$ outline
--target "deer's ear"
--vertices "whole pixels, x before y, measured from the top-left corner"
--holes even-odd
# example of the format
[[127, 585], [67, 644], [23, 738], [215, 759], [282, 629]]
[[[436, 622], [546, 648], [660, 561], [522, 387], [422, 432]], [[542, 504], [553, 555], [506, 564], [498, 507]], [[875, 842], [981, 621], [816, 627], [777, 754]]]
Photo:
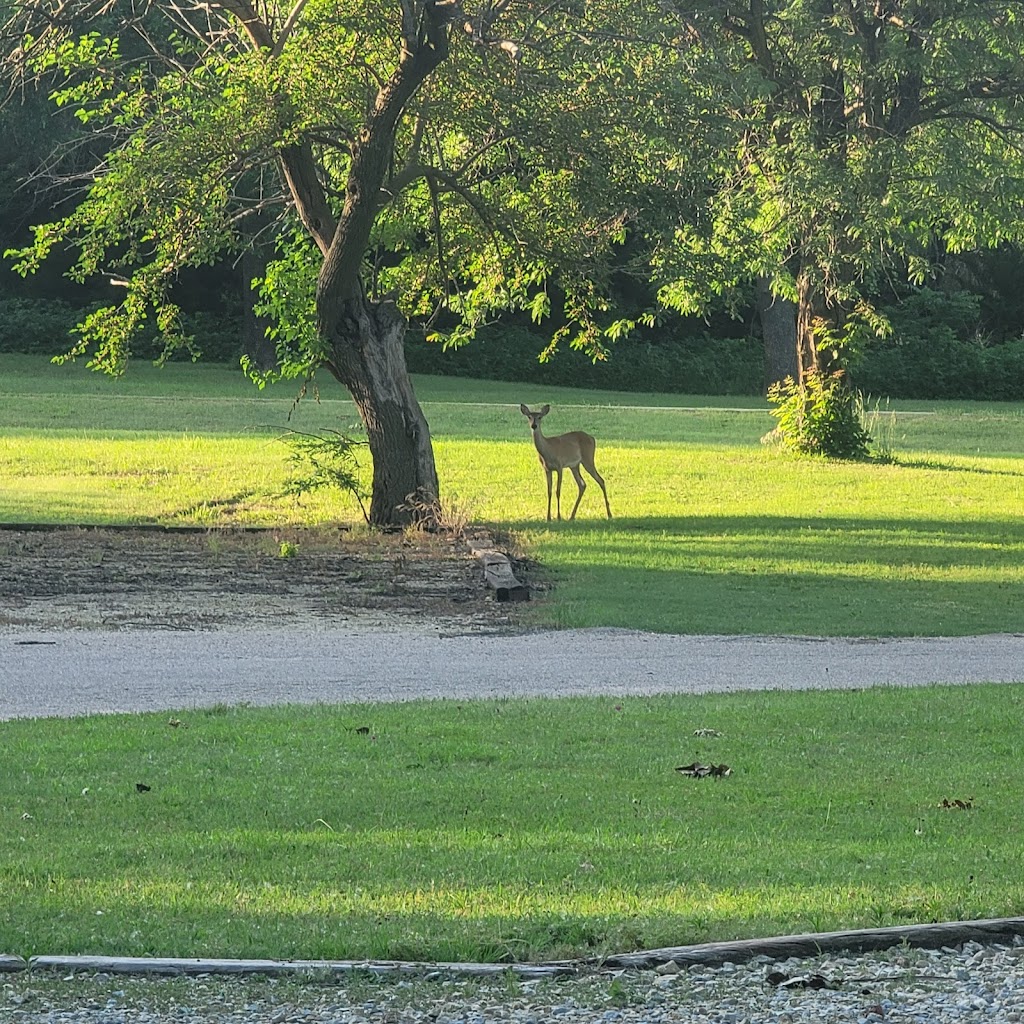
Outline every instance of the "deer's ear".
[[520, 409], [522, 414], [527, 416], [530, 414], [530, 410], [528, 408], [525, 404], [520, 404]]
[[547, 415], [550, 411], [550, 404], [545, 404], [540, 411], [542, 415]]

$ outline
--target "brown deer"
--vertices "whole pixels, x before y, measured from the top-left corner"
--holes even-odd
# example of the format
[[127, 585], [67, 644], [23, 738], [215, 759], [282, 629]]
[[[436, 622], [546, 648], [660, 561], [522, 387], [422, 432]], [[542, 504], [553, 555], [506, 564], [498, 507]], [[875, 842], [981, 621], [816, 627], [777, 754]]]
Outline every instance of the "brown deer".
[[608, 519], [612, 517], [605, 483], [595, 466], [594, 459], [596, 444], [594, 437], [582, 431], [575, 431], [547, 438], [541, 433], [540, 422], [550, 411], [550, 405], [546, 404], [538, 411], [532, 411], [524, 404], [520, 405], [521, 412], [528, 419], [536, 448], [547, 478], [547, 520], [551, 520], [552, 475], [557, 473], [556, 499], [557, 518], [561, 520], [560, 498], [563, 471], [570, 468], [578, 487], [578, 495], [569, 519], [574, 519], [587, 485], [579, 469], [581, 465], [599, 485], [603, 493]]

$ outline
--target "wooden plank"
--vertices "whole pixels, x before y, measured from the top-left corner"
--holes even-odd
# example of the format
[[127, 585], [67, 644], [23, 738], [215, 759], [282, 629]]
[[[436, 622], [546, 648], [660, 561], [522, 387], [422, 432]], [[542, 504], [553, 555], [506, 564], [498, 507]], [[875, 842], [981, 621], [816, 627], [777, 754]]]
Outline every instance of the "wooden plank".
[[8, 973], [26, 970], [29, 964], [21, 957], [9, 954], [0, 954], [0, 973]]
[[890, 927], [886, 928], [811, 934], [664, 948], [607, 957], [598, 961], [603, 967], [643, 969], [673, 960], [682, 965], [691, 964], [714, 966], [727, 962], [740, 963], [762, 955], [778, 959], [813, 956], [826, 952], [844, 951], [861, 952], [890, 948], [904, 944], [924, 948], [955, 946], [968, 941], [983, 943], [1006, 943], [1024, 932], [1024, 917]]
[[672, 960], [681, 965], [716, 966], [726, 962], [741, 963], [761, 955], [779, 959], [814, 956], [839, 951], [854, 953], [906, 945], [924, 948], [953, 947], [972, 940], [983, 944], [1010, 943], [1016, 936], [1024, 936], [1024, 917], [903, 926], [885, 928], [809, 934], [663, 948], [584, 960], [521, 964], [381, 961], [269, 960], [82, 956], [36, 956], [27, 963], [18, 956], [0, 956], [0, 971], [18, 971], [26, 968], [130, 974], [189, 975], [209, 974], [228, 975], [264, 974], [269, 975], [364, 972], [375, 974], [456, 975], [495, 977], [509, 973], [524, 979], [574, 976], [596, 969], [649, 969]]
[[497, 600], [501, 602], [508, 601], [525, 601], [530, 599], [529, 589], [515, 577], [507, 557], [491, 552], [482, 559], [486, 584], [496, 591]]
[[384, 961], [263, 960], [141, 957], [79, 956], [37, 956], [30, 960], [31, 969], [98, 972], [118, 974], [193, 975], [205, 974], [232, 975], [254, 974], [273, 975], [312, 973], [327, 973], [368, 972], [379, 975], [400, 973], [417, 974], [445, 973], [478, 976], [500, 976], [509, 972], [523, 978], [544, 978], [575, 975], [579, 969], [574, 963], [566, 961], [538, 965]]
[[495, 549], [491, 538], [485, 534], [467, 539], [467, 545], [471, 553], [483, 567], [485, 584], [493, 589], [499, 602], [516, 601], [525, 601], [530, 599], [529, 588], [515, 577], [508, 556], [504, 553]]

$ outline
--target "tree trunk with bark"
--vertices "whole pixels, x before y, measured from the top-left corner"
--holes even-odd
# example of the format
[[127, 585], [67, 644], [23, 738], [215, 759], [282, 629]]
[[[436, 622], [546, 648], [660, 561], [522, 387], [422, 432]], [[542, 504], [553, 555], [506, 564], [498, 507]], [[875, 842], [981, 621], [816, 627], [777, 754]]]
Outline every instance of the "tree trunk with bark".
[[821, 369], [818, 346], [815, 337], [815, 323], [820, 317], [820, 292], [806, 271], [801, 271], [797, 277], [798, 297], [796, 316], [796, 354], [798, 374], [796, 379], [798, 384], [803, 385], [808, 374], [817, 372]]
[[793, 301], [772, 293], [768, 278], [759, 277], [756, 290], [756, 306], [761, 326], [764, 349], [764, 380], [766, 393], [775, 383], [780, 383], [789, 377], [796, 381], [800, 376], [796, 342], [797, 306]]
[[363, 263], [394, 159], [397, 124], [416, 91], [449, 56], [448, 30], [454, 9], [440, 0], [428, 0], [420, 17], [404, 20], [402, 54], [391, 76], [382, 82], [365, 123], [350, 143], [350, 161], [341, 212], [336, 221], [319, 180], [309, 144], [282, 149], [280, 160], [301, 219], [324, 256], [316, 289], [317, 330], [327, 350], [324, 364], [351, 393], [366, 429], [374, 467], [369, 524], [380, 527], [397, 527], [418, 523], [437, 524], [439, 487], [428, 425], [413, 391], [404, 355], [405, 318], [393, 302], [369, 300], [362, 277]]
[[369, 516], [371, 526], [390, 527], [436, 522], [439, 489], [429, 428], [412, 386], [405, 359], [404, 342], [408, 322], [392, 301], [375, 302], [361, 295], [342, 302], [325, 333], [331, 349], [325, 366], [351, 392], [366, 430], [373, 466], [373, 478]]

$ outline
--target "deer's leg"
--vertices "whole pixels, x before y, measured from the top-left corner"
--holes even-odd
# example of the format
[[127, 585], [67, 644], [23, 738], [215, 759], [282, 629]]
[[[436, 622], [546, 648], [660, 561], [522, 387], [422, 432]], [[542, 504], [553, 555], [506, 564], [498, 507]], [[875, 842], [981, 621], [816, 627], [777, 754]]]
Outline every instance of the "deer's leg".
[[557, 468], [556, 495], [557, 517], [559, 521], [562, 519], [560, 501], [563, 476], [563, 468]]
[[607, 517], [612, 518], [605, 482], [594, 466], [593, 462], [589, 465], [584, 464], [584, 467], [601, 488], [603, 494], [606, 507]]
[[551, 522], [552, 477], [554, 471], [546, 466], [545, 466], [547, 486], [547, 521]]
[[578, 493], [576, 501], [569, 519], [575, 519], [576, 513], [580, 504], [586, 488], [586, 484], [578, 465], [570, 467], [576, 481], [578, 488]]

